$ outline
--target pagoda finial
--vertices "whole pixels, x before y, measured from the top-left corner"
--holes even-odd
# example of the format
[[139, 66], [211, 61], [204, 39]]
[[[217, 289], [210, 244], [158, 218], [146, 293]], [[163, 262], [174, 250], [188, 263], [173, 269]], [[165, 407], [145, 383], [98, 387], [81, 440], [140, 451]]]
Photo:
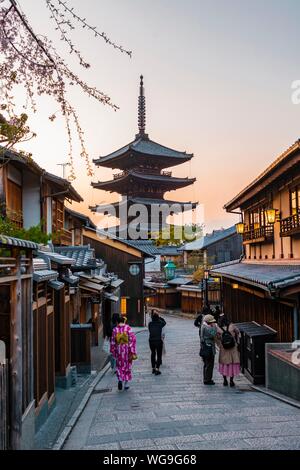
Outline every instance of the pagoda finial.
[[146, 124], [146, 106], [145, 93], [143, 79], [143, 75], [141, 75], [140, 78], [140, 92], [138, 102], [138, 126], [139, 132], [137, 136], [137, 137], [142, 138], [146, 138], [148, 137], [146, 133], [145, 134]]

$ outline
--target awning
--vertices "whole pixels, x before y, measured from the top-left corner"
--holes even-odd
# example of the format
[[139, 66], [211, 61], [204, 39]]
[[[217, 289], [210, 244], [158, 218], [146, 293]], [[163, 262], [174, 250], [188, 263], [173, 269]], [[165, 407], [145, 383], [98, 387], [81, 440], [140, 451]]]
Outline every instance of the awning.
[[117, 280], [112, 280], [110, 284], [112, 287], [116, 289], [117, 288], [121, 286], [124, 282], [124, 280], [120, 279], [115, 279]]
[[259, 287], [272, 293], [299, 283], [300, 286], [300, 264], [295, 264], [293, 263], [287, 264], [272, 262], [268, 263], [260, 262], [255, 263], [251, 262], [241, 262], [212, 268], [209, 272], [214, 276], [219, 276]]
[[71, 286], [77, 286], [79, 282], [79, 277], [77, 276], [69, 275], [71, 276], [67, 276], [63, 277], [63, 281], [67, 284], [69, 284]]
[[97, 284], [93, 282], [85, 281], [81, 281], [80, 284], [80, 288], [86, 289], [87, 290], [91, 290], [98, 293], [102, 292], [105, 286], [100, 284]]
[[51, 252], [47, 252], [39, 251], [39, 255], [49, 259], [50, 261], [54, 262], [59, 265], [66, 265], [71, 266], [75, 264], [75, 262], [72, 258], [58, 254], [58, 253]]
[[62, 282], [54, 280], [52, 280], [48, 282], [48, 286], [53, 289], [57, 291], [61, 290], [62, 289], [63, 289], [65, 284]]
[[58, 275], [57, 271], [49, 270], [41, 270], [33, 273], [33, 280], [38, 283], [41, 282], [55, 280], [57, 279]]
[[105, 292], [104, 295], [104, 297], [112, 301], [113, 302], [118, 302], [119, 300], [120, 299], [116, 296], [112, 294]]
[[192, 283], [193, 280], [190, 278], [189, 278], [178, 277], [168, 281], [166, 282], [170, 285], [184, 285]]

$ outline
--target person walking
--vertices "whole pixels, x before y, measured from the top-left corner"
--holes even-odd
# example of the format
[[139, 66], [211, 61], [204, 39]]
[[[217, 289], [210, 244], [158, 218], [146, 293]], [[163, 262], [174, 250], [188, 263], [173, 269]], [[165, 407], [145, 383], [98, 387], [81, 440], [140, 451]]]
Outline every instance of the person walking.
[[218, 326], [218, 333], [217, 342], [219, 349], [219, 371], [223, 378], [224, 379], [223, 384], [224, 386], [228, 386], [228, 376], [230, 379], [230, 386], [233, 387], [235, 386], [234, 379], [235, 376], [239, 375], [240, 371], [240, 356], [238, 348], [239, 342], [240, 333], [238, 328], [227, 318], [224, 322], [222, 327]]
[[123, 390], [123, 384], [125, 390], [129, 390], [129, 383], [132, 379], [132, 366], [133, 360], [137, 359], [136, 342], [136, 337], [130, 326], [126, 324], [126, 319], [120, 315], [116, 320], [118, 325], [113, 329], [110, 348], [111, 353], [116, 360], [116, 364], [118, 383], [118, 390]]
[[212, 378], [213, 378], [214, 360], [215, 360], [216, 348], [215, 342], [217, 334], [217, 330], [216, 321], [213, 315], [208, 314], [204, 316], [201, 328], [200, 343], [200, 356], [202, 357], [204, 365], [203, 366], [203, 383], [206, 385], [214, 385], [215, 383]]
[[152, 319], [149, 323], [148, 327], [149, 331], [149, 344], [151, 352], [151, 357], [152, 373], [156, 375], [161, 375], [160, 367], [162, 363], [163, 340], [162, 337], [163, 333], [163, 329], [166, 324], [165, 320], [159, 316], [157, 312], [153, 312]]
[[215, 308], [214, 315], [213, 313], [215, 320], [216, 318], [217, 324], [219, 319], [219, 318], [221, 314], [221, 311], [219, 306], [217, 305]]

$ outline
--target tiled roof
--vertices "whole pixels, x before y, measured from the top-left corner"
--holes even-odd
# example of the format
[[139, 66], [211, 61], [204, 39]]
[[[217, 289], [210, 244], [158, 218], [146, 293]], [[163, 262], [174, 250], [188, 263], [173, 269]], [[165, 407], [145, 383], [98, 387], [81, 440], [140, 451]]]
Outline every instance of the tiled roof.
[[270, 291], [275, 291], [291, 285], [300, 283], [300, 264], [284, 264], [257, 262], [258, 263], [240, 262], [217, 268], [213, 268], [210, 273], [213, 275], [219, 275], [238, 281], [256, 285]]
[[213, 234], [208, 234], [192, 242], [188, 243], [182, 247], [183, 252], [184, 251], [190, 251], [201, 250], [206, 248], [209, 246], [213, 245], [213, 244], [222, 240], [232, 235], [236, 234], [236, 229], [235, 224], [234, 226], [227, 228], [229, 229], [216, 230], [211, 233]]
[[136, 180], [155, 181], [161, 183], [167, 183], [170, 187], [173, 186], [183, 187], [192, 184], [196, 181], [196, 178], [182, 178], [156, 174], [149, 174], [138, 172], [133, 170], [129, 170], [124, 173], [124, 175], [119, 177], [120, 178], [104, 181], [99, 181], [95, 183], [91, 183], [93, 187], [98, 188], [104, 187], [108, 185], [116, 187], [123, 181], [123, 182], [131, 178], [135, 178]]
[[58, 253], [50, 252], [46, 252], [40, 251], [38, 254], [45, 259], [48, 259], [53, 262], [59, 265], [66, 265], [70, 266], [75, 264], [75, 263], [74, 259], [60, 254]]
[[168, 284], [171, 285], [176, 285], [176, 286], [189, 284], [193, 281], [192, 280], [191, 278], [182, 277], [178, 277], [168, 281]]
[[71, 246], [66, 247], [55, 247], [55, 253], [58, 253], [71, 259], [73, 259], [74, 263], [72, 267], [77, 268], [91, 268], [96, 267], [96, 263], [94, 250], [87, 246], [81, 246], [77, 247]]
[[33, 258], [33, 279], [34, 281], [39, 283], [39, 282], [55, 280], [58, 278], [58, 272], [54, 270], [52, 270], [50, 266], [50, 262], [43, 258]]
[[[118, 237], [113, 233], [109, 232], [109, 230], [101, 230], [97, 229], [97, 234], [99, 234], [99, 243], [101, 243], [101, 238], [107, 238], [124, 244], [133, 248], [134, 248], [142, 253], [142, 254], [154, 257], [154, 255], [150, 254], [148, 248], [142, 244], [139, 247], [139, 241], [141, 240], [132, 241], [134, 240], [129, 240]], [[89, 228], [87, 229], [95, 233], [96, 231], [93, 229]], [[146, 240], [142, 240], [142, 242], [148, 241]]]
[[192, 158], [194, 154], [187, 154], [186, 152], [182, 152], [166, 147], [151, 140], [139, 138], [134, 141], [112, 153], [105, 156], [101, 158], [94, 160], [94, 163], [101, 165], [102, 162], [105, 162], [121, 156], [131, 150], [135, 151], [135, 152], [152, 156], [177, 158], [183, 160], [188, 160]]
[[33, 242], [16, 238], [0, 234], [0, 245], [12, 247], [17, 247], [31, 249], [38, 249], [38, 244], [37, 244]]
[[151, 255], [158, 255], [159, 253], [158, 249], [155, 244], [152, 240], [126, 240], [127, 244], [133, 247], [143, 251], [145, 253]]
[[181, 255], [182, 247], [180, 246], [158, 246], [157, 249], [159, 254], [163, 256], [176, 256]]
[[164, 199], [136, 197], [128, 197], [127, 200], [123, 200], [119, 201], [109, 204], [101, 204], [94, 206], [89, 206], [89, 208], [92, 212], [96, 212], [103, 213], [107, 210], [109, 211], [113, 205], [117, 210], [121, 207], [127, 206], [128, 207], [133, 204], [141, 204], [147, 206], [159, 205], [166, 204], [169, 206], [173, 206], [171, 210], [175, 213], [179, 212], [187, 208], [183, 206], [192, 206], [193, 210], [197, 208], [198, 202], [185, 201], [185, 202], [169, 200]]

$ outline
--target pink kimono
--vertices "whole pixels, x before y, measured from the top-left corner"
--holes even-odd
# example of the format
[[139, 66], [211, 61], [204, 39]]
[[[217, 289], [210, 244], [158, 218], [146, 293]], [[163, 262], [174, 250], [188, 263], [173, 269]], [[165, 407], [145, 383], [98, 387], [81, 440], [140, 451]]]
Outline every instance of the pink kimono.
[[[119, 381], [123, 381], [124, 382], [132, 380], [132, 360], [131, 356], [136, 355], [136, 337], [132, 330], [130, 326], [126, 325], [118, 325], [113, 329], [111, 341], [110, 351], [113, 356], [116, 360], [117, 376]], [[118, 344], [116, 340], [116, 335], [125, 332], [128, 336], [128, 344]]]

